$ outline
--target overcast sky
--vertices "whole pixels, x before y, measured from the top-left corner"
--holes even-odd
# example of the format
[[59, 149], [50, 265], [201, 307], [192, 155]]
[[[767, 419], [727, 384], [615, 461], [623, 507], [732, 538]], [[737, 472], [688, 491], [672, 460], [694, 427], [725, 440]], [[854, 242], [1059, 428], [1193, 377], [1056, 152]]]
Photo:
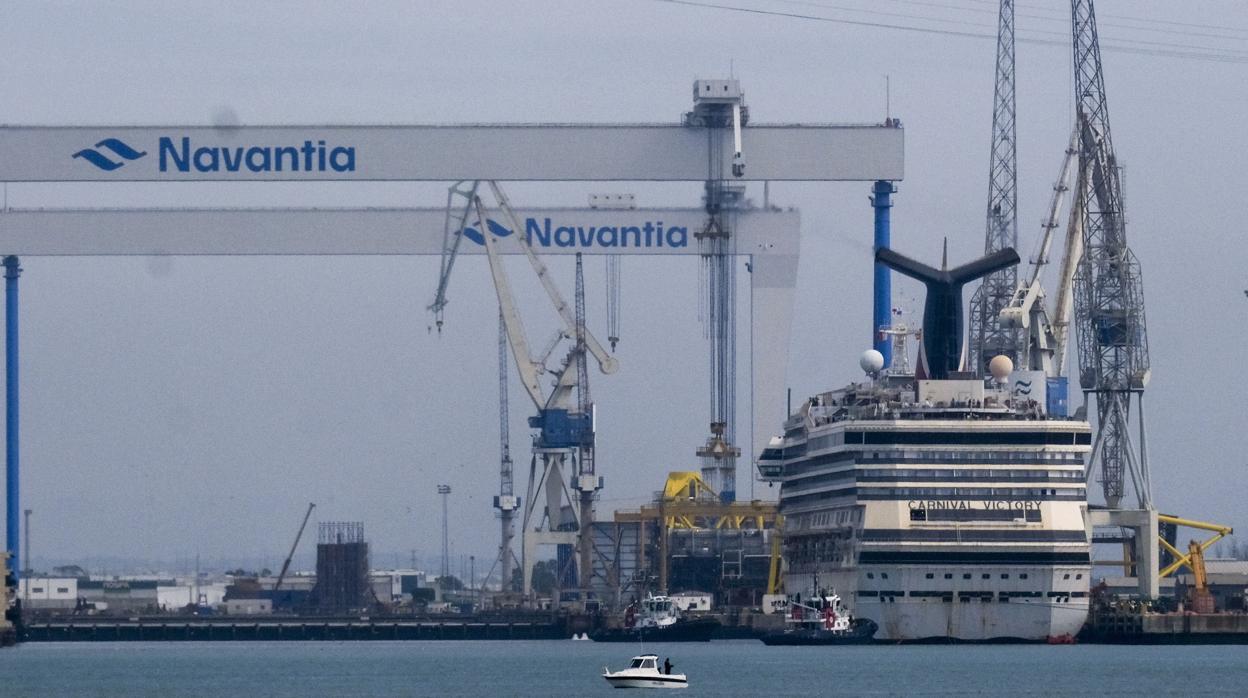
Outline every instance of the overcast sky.
[[[319, 520], [362, 520], [381, 565], [413, 550], [431, 560], [440, 547], [437, 483], [451, 484], [454, 552], [489, 559], [498, 541], [491, 499], [497, 490], [496, 304], [483, 260], [467, 260], [456, 269], [444, 335], [427, 332], [437, 258], [317, 258], [24, 258], [22, 283], [22, 399], [23, 505], [33, 509], [34, 562], [109, 558], [280, 561], [309, 500]], [[993, 80], [995, 1], [729, 0], [710, 3], [833, 19], [837, 22], [650, 1], [285, 3], [4, 3], [0, 12], [0, 122], [27, 124], [207, 124], [227, 114], [245, 123], [674, 122], [690, 107], [690, 81], [736, 74], [757, 122], [879, 122], [885, 115], [885, 75], [891, 78], [891, 112], [906, 124], [906, 171], [894, 208], [894, 247], [933, 260], [947, 235], [953, 264], [982, 250]], [[1245, 339], [1248, 238], [1244, 233], [1248, 11], [1241, 2], [1100, 1], [1112, 133], [1125, 173], [1129, 239], [1144, 268], [1153, 374], [1147, 397], [1155, 499], [1165, 512], [1245, 526]], [[591, 378], [599, 410], [599, 472], [607, 479], [599, 516], [646, 501], [670, 470], [692, 468], [708, 419], [706, 347], [698, 317], [699, 268], [695, 259], [627, 259], [624, 263], [621, 371]], [[867, 184], [773, 184], [772, 201], [802, 209], [802, 259], [787, 382], [802, 396], [857, 378], [857, 356], [870, 342], [871, 217]], [[1019, 251], [1032, 251], [1072, 122], [1068, 5], [1058, 0], [1033, 0], [1018, 10]], [[8, 185], [7, 205], [442, 205], [445, 185], [361, 184], [340, 186]], [[581, 205], [590, 192], [632, 192], [642, 205], [698, 205], [700, 185], [512, 185], [517, 206]], [[514, 382], [512, 412], [518, 491], [527, 472], [527, 406]], [[542, 296], [525, 295], [531, 341], [539, 345], [556, 327]], [[591, 323], [604, 335], [602, 260], [588, 262]], [[899, 280], [897, 297], [921, 308], [920, 290]], [[557, 263], [558, 282], [571, 294], [571, 264]], [[739, 410], [743, 444], [748, 442], [748, 400]], [[742, 469], [737, 492], [749, 497], [749, 475]], [[757, 399], [784, 400], [784, 385]]]

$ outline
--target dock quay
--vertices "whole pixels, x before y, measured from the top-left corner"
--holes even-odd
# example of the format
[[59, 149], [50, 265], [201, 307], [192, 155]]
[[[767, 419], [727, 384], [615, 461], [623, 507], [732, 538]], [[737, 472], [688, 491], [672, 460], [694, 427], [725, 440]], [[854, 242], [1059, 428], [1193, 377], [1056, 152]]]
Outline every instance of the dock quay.
[[1187, 612], [1177, 613], [1124, 612], [1094, 614], [1079, 637], [1079, 642], [1110, 644], [1248, 644], [1248, 613], [1222, 613], [1200, 614]]
[[79, 618], [35, 621], [27, 624], [22, 629], [22, 640], [29, 642], [224, 641], [296, 641], [525, 640], [563, 639], [569, 637], [565, 620], [426, 619], [368, 618], [205, 618], [132, 617], [127, 619]]

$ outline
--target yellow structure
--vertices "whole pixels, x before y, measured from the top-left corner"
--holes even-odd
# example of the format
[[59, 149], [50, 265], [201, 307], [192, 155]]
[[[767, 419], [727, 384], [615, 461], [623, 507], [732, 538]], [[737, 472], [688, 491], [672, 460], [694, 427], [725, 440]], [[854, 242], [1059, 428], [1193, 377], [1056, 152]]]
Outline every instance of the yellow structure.
[[1220, 539], [1233, 533], [1233, 527], [1180, 518], [1168, 515], [1158, 514], [1158, 521], [1184, 527], [1213, 531], [1214, 535], [1200, 543], [1193, 541], [1188, 553], [1184, 554], [1180, 550], [1159, 535], [1159, 545], [1170, 553], [1175, 561], [1160, 571], [1160, 577], [1166, 577], [1174, 573], [1182, 567], [1186, 566], [1196, 573], [1192, 557], [1192, 552], [1199, 552], [1203, 567], [1203, 553]]
[[[643, 525], [657, 525], [659, 546], [659, 588], [665, 592], [668, 587], [668, 551], [669, 531], [677, 529], [726, 530], [763, 530], [774, 531], [772, 545], [773, 567], [778, 569], [780, 517], [775, 503], [758, 501], [724, 503], [695, 471], [675, 471], [669, 473], [663, 489], [655, 502], [635, 512], [615, 512], [615, 522], [639, 522]], [[773, 586], [774, 579], [769, 579], [769, 586]]]

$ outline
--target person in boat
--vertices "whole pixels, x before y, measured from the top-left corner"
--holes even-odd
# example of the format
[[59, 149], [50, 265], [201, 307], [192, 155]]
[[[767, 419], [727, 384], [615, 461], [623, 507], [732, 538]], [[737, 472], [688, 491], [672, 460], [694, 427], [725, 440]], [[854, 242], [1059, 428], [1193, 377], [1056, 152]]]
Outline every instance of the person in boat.
[[669, 675], [672, 673], [672, 669], [673, 665], [670, 661], [670, 657], [666, 657], [664, 662], [663, 671], [664, 674]]

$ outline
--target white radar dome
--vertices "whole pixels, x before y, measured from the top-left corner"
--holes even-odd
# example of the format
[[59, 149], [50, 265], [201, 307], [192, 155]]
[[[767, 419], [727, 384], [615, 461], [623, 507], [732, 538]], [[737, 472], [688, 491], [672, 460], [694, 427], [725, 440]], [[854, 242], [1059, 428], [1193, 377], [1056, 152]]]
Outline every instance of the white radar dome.
[[990, 360], [989, 367], [989, 371], [996, 382], [1001, 383], [1005, 382], [1014, 369], [1014, 365], [1012, 361], [1008, 356], [1002, 355], [997, 355]]
[[861, 356], [859, 363], [862, 370], [867, 373], [877, 373], [884, 368], [884, 357], [880, 352], [874, 349], [866, 350]]

